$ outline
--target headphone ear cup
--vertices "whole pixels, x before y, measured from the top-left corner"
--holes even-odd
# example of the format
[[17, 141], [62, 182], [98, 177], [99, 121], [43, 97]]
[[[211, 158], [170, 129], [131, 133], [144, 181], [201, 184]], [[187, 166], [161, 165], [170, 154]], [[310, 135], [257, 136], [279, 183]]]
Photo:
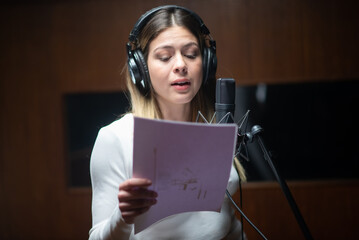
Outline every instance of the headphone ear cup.
[[150, 80], [148, 68], [145, 59], [142, 54], [141, 50], [135, 49], [136, 50], [132, 50], [129, 54], [128, 60], [128, 64], [130, 72], [130, 75], [133, 82], [141, 93], [146, 96], [149, 93], [150, 89]]
[[209, 49], [209, 72], [208, 76], [210, 79], [214, 79], [216, 78], [217, 64], [217, 59], [216, 52], [212, 47], [210, 48]]
[[206, 48], [204, 48], [202, 60], [203, 72], [203, 76], [202, 85], [205, 85], [207, 81], [209, 71], [208, 73], [208, 49]]
[[136, 82], [138, 82], [141, 77], [140, 78], [140, 73], [134, 58], [132, 52], [129, 52], [128, 55], [128, 61], [127, 59], [128, 68], [130, 75], [130, 77], [134, 85], [135, 84], [136, 86]]
[[206, 47], [203, 52], [203, 80], [202, 84], [207, 84], [208, 79], [214, 79], [215, 77], [216, 72], [217, 68], [217, 59], [215, 51], [210, 47]]

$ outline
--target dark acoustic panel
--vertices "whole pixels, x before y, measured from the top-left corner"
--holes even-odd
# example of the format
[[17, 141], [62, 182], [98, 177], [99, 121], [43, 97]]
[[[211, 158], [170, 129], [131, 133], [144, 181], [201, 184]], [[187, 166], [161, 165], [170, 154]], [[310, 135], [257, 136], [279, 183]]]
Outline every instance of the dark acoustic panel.
[[68, 185], [71, 187], [86, 187], [91, 185], [89, 171], [89, 163], [92, 149], [98, 132], [100, 128], [114, 121], [127, 111], [129, 106], [129, 102], [125, 92], [116, 92], [112, 93], [90, 93], [68, 94], [64, 95], [66, 123], [66, 133], [67, 139], [66, 144], [66, 153], [68, 161]]
[[[339, 82], [327, 82], [269, 85], [243, 86], [237, 86], [236, 97], [236, 106], [235, 119], [240, 119], [246, 111], [250, 109], [248, 124], [248, 130], [255, 125], [260, 125], [264, 130], [261, 134], [267, 148], [272, 154], [272, 158], [281, 176], [288, 180], [343, 179], [358, 178], [359, 167], [358, 163], [359, 159], [359, 132], [358, 127], [359, 119], [358, 114], [359, 110], [359, 81], [341, 81]], [[262, 152], [257, 143], [248, 143], [249, 161], [243, 161], [248, 174], [249, 180], [274, 180], [272, 172], [263, 156]]]

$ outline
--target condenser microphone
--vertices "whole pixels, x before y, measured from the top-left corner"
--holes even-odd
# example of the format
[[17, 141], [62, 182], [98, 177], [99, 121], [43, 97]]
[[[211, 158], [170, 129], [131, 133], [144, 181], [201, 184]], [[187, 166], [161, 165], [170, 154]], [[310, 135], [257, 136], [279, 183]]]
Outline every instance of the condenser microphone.
[[216, 100], [215, 104], [216, 120], [217, 123], [233, 123], [234, 121], [235, 97], [235, 80], [232, 78], [219, 78], [216, 83]]

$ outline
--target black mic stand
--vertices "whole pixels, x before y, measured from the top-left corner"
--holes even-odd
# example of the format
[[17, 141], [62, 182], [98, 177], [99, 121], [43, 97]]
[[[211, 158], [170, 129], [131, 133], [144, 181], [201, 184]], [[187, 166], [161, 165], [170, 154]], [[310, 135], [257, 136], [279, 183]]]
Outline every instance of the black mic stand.
[[266, 159], [277, 180], [280, 185], [282, 190], [285, 195], [290, 206], [303, 233], [305, 237], [307, 240], [311, 240], [313, 239], [309, 230], [305, 222], [289, 189], [286, 183], [283, 179], [279, 174], [271, 158], [269, 153], [266, 148], [264, 143], [259, 133], [263, 131], [263, 129], [258, 125], [254, 125], [256, 126], [253, 126], [250, 132], [245, 134], [243, 142], [244, 141], [248, 140], [251, 144], [255, 138], [257, 142], [261, 149], [264, 155], [265, 161]]

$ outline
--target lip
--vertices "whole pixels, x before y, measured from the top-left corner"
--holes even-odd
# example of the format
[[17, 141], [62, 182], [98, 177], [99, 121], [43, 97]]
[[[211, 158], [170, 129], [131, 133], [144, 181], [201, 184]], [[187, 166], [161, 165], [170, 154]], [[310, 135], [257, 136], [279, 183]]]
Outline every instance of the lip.
[[192, 83], [188, 80], [190, 79], [184, 78], [182, 79], [177, 79], [171, 82], [172, 87], [174, 85], [176, 85], [180, 83], [185, 83], [189, 85]]
[[181, 79], [177, 79], [172, 82], [171, 81], [171, 86], [175, 88], [178, 91], [185, 91], [189, 89], [191, 85], [191, 83], [188, 78], [185, 78]]

